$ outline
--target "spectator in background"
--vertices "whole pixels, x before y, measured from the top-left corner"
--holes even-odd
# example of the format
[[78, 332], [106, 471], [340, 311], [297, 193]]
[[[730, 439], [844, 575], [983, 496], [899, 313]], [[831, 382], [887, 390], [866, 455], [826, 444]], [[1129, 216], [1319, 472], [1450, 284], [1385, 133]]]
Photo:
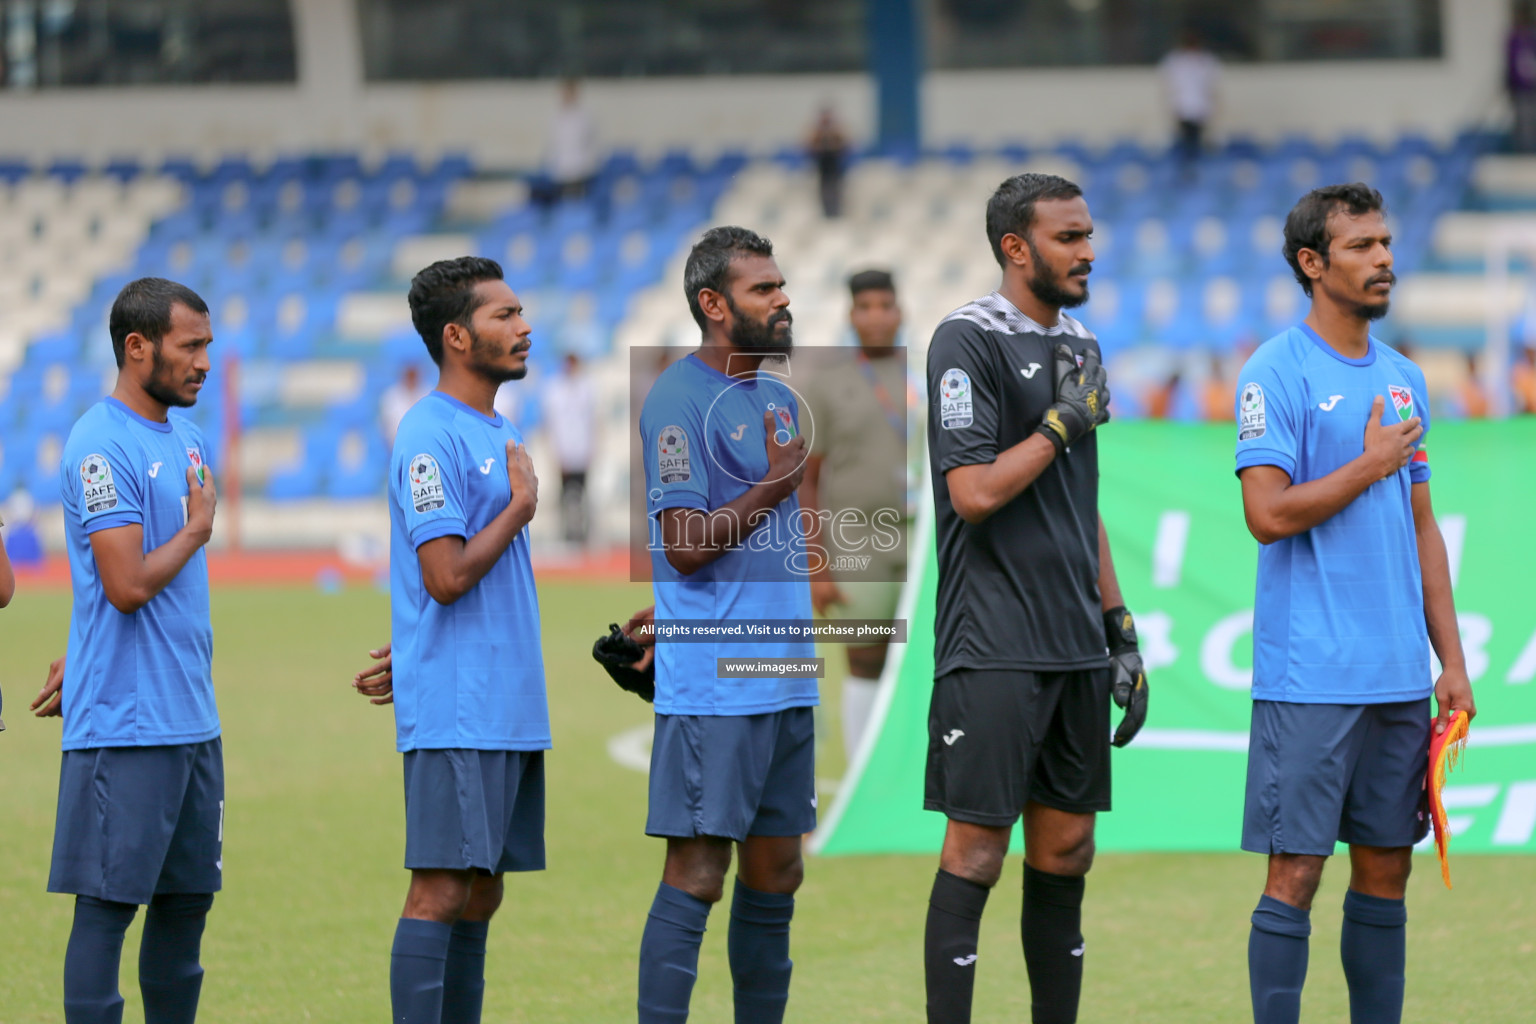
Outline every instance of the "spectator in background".
[[559, 198], [567, 199], [584, 197], [596, 169], [596, 136], [591, 114], [581, 103], [579, 82], [572, 77], [562, 81], [559, 105], [550, 122], [547, 164], [548, 173]]
[[1182, 370], [1175, 370], [1165, 380], [1150, 387], [1147, 393], [1144, 404], [1147, 418], [1159, 420], [1171, 419], [1182, 382]]
[[826, 219], [838, 218], [841, 213], [848, 141], [831, 107], [822, 107], [810, 137], [807, 148], [816, 168], [821, 205]]
[[1165, 56], [1159, 66], [1168, 102], [1177, 124], [1175, 150], [1183, 166], [1186, 178], [1192, 175], [1203, 148], [1206, 127], [1215, 112], [1220, 71], [1219, 61], [1203, 44], [1199, 34], [1193, 27], [1186, 27], [1181, 33], [1179, 45]]
[[1523, 0], [1514, 6], [1512, 24], [1506, 41], [1506, 85], [1514, 115], [1512, 141], [1515, 151], [1525, 153], [1536, 152], [1536, 24], [1530, 3]]
[[399, 379], [384, 391], [380, 399], [380, 428], [386, 444], [392, 447], [400, 423], [406, 412], [426, 395], [430, 389], [422, 381], [418, 367], [413, 363], [408, 363], [403, 368]]
[[1489, 416], [1489, 400], [1478, 373], [1475, 353], [1468, 352], [1466, 356], [1466, 374], [1458, 384], [1455, 403], [1457, 413], [1464, 418], [1480, 419]]
[[1512, 372], [1512, 387], [1514, 394], [1513, 408], [1516, 413], [1536, 414], [1536, 346], [1524, 346], [1520, 350]]
[[1235, 379], [1228, 376], [1221, 355], [1212, 353], [1210, 361], [1209, 373], [1203, 381], [1201, 389], [1201, 419], [1206, 422], [1235, 421], [1235, 406], [1236, 388]]
[[565, 355], [563, 372], [550, 381], [544, 390], [545, 405], [549, 413], [546, 419], [546, 428], [560, 468], [561, 481], [560, 504], [563, 537], [568, 542], [585, 545], [589, 533], [585, 496], [587, 474], [593, 458], [597, 425], [595, 388], [592, 379], [584, 372], [581, 358], [573, 351]]
[[[857, 351], [817, 352], [812, 373], [797, 383], [802, 390], [801, 416], [812, 424], [810, 449], [799, 494], [802, 510], [810, 514], [824, 513], [815, 541], [837, 565], [825, 565], [811, 579], [811, 601], [817, 613], [830, 617], [871, 620], [893, 620], [906, 576], [909, 524], [915, 493], [909, 497], [909, 446], [918, 447], [913, 420], [921, 405], [916, 382], [908, 369], [905, 349], [895, 347], [902, 320], [893, 275], [883, 270], [864, 270], [848, 279], [851, 296], [850, 322], [858, 339]], [[887, 642], [845, 646], [849, 666], [842, 693], [843, 736], [847, 761], [853, 762], [874, 704], [887, 655]], [[863, 569], [851, 569], [844, 553], [869, 556]]]

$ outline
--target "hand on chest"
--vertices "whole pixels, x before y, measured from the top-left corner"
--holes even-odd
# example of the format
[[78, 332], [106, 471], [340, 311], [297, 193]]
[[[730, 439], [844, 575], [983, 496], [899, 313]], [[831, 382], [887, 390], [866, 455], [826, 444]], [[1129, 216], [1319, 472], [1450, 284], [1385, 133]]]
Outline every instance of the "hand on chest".
[[726, 481], [735, 480], [750, 486], [761, 480], [768, 470], [764, 414], [771, 414], [775, 441], [783, 445], [799, 433], [796, 419], [782, 392], [768, 392], [762, 388], [734, 388], [722, 394], [709, 411], [706, 427], [708, 470], [723, 474]]
[[202, 449], [178, 437], [171, 437], [162, 445], [157, 445], [147, 454], [145, 522], [173, 531], [186, 524], [188, 508], [189, 487], [186, 471], [190, 468], [197, 472], [200, 480], [206, 473]]

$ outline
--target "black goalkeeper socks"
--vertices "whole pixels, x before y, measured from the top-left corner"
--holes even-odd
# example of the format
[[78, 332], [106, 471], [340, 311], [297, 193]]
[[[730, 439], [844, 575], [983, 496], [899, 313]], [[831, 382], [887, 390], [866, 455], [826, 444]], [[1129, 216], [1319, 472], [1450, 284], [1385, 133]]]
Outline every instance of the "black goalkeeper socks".
[[1085, 887], [1085, 878], [1051, 874], [1035, 869], [1026, 863], [1024, 867], [1023, 904], [1021, 919], [1021, 932], [1024, 956], [1032, 993], [1032, 1019], [1035, 1024], [1072, 1024], [1077, 1020], [1085, 947], [1081, 929], [1081, 909]]
[[939, 869], [933, 885], [925, 933], [925, 966], [927, 1001], [928, 1024], [966, 1024], [970, 1021], [980, 920], [989, 894], [989, 888]]

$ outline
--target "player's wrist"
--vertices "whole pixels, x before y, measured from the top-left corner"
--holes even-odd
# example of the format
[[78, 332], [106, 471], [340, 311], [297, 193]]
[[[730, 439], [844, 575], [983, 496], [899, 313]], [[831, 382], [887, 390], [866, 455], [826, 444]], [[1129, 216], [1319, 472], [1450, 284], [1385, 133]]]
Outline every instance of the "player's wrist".
[[1133, 616], [1125, 605], [1119, 605], [1104, 611], [1103, 616], [1106, 644], [1112, 653], [1127, 650], [1139, 650], [1139, 642]]
[[1048, 409], [1045, 417], [1036, 429], [1035, 434], [1043, 437], [1051, 443], [1056, 457], [1062, 455], [1071, 441], [1069, 429], [1062, 419], [1058, 410], [1054, 407]]

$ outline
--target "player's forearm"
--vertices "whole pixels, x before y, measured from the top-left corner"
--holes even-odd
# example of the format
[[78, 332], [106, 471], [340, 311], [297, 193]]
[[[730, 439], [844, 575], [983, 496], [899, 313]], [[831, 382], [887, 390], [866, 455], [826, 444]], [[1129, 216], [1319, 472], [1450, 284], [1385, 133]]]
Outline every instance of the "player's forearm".
[[138, 563], [127, 566], [125, 571], [100, 567], [103, 588], [110, 603], [123, 614], [133, 614], [160, 593], [181, 571], [208, 539], [205, 532], [184, 526], [166, 543], [144, 555]]
[[1101, 606], [1104, 611], [1125, 606], [1123, 596], [1118, 583], [1106, 530], [1101, 517], [1098, 528], [1099, 542], [1099, 560], [1100, 564], [1098, 582], [1101, 595]]
[[1321, 524], [1339, 513], [1380, 478], [1375, 469], [1361, 458], [1357, 459], [1316, 480], [1287, 486], [1272, 495], [1258, 508], [1245, 508], [1250, 530], [1261, 543], [1267, 544], [1303, 533]]
[[1465, 672], [1465, 661], [1454, 604], [1447, 551], [1437, 523], [1431, 516], [1427, 523], [1419, 523], [1416, 528], [1427, 632], [1433, 648], [1443, 667]]
[[515, 499], [475, 535], [462, 543], [457, 551], [450, 550], [446, 565], [438, 566], [429, 574], [424, 566], [423, 581], [434, 600], [445, 605], [454, 603], [481, 581], [533, 517], [528, 503]]
[[667, 561], [682, 575], [691, 575], [744, 543], [754, 530], [766, 519], [773, 508], [794, 493], [780, 481], [764, 481], [753, 486], [731, 502], [712, 511], [682, 509], [668, 510], [663, 522], [663, 537]]
[[1044, 435], [1036, 433], [1001, 453], [991, 464], [956, 467], [945, 476], [949, 484], [951, 502], [962, 519], [973, 525], [983, 522], [1033, 484], [1056, 457], [1055, 447]]

